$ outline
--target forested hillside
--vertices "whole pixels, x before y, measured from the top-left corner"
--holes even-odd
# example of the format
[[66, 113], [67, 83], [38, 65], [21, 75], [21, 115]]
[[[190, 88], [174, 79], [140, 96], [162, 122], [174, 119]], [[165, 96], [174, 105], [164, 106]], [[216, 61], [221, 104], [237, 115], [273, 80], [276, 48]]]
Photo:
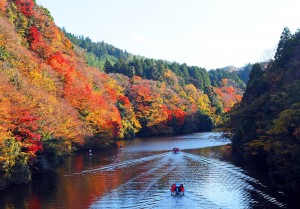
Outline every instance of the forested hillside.
[[[21, 183], [30, 181], [32, 173], [48, 170], [58, 161], [58, 157], [82, 148], [99, 147], [106, 147], [119, 139], [135, 137], [137, 135], [154, 135], [186, 133], [209, 130], [223, 120], [223, 113], [231, 108], [241, 97], [225, 79], [219, 87], [211, 87], [208, 73], [202, 68], [137, 57], [127, 58], [131, 54], [124, 53], [109, 45], [101, 44], [97, 46], [103, 49], [106, 63], [103, 71], [91, 66], [84, 50], [71, 42], [65, 34], [55, 24], [52, 17], [47, 9], [36, 5], [35, 0], [0, 0], [0, 142], [0, 189], [11, 183]], [[91, 47], [90, 56], [103, 56], [100, 54], [91, 54], [95, 48]], [[106, 53], [110, 49], [114, 49], [118, 56], [112, 52]]]
[[195, 66], [189, 66], [185, 64], [173, 63], [165, 61], [146, 58], [130, 54], [103, 42], [93, 42], [88, 37], [78, 36], [74, 35], [63, 30], [67, 37], [76, 45], [86, 51], [85, 55], [87, 63], [92, 66], [96, 67], [100, 70], [110, 74], [122, 74], [130, 78], [134, 76], [138, 76], [144, 79], [152, 80], [161, 82], [165, 82], [172, 86], [173, 84], [169, 82], [169, 74], [174, 73], [178, 80], [178, 85], [183, 86], [189, 84], [193, 84], [196, 88], [201, 90], [209, 96], [209, 99], [216, 108], [216, 115], [223, 115], [224, 110], [226, 112], [232, 108], [234, 104], [240, 101], [246, 85], [243, 79], [248, 79], [252, 66], [251, 64], [232, 72], [222, 69], [211, 70], [208, 72], [203, 68]]
[[111, 63], [115, 63], [120, 59], [127, 61], [131, 60], [133, 57], [133, 55], [127, 52], [117, 48], [110, 44], [108, 44], [104, 42], [99, 42], [95, 43], [88, 37], [81, 36], [77, 36], [73, 34], [68, 32], [63, 28], [62, 29], [62, 30], [68, 39], [75, 45], [79, 47], [80, 47], [86, 51], [85, 56], [87, 61], [89, 65], [101, 69], [103, 68], [106, 61], [107, 60]]
[[267, 68], [262, 68], [260, 64], [255, 64], [252, 69], [246, 90], [241, 103], [230, 112], [230, 120], [228, 123], [232, 136], [234, 148], [247, 160], [257, 160], [253, 162], [264, 162], [261, 160], [266, 160], [270, 175], [275, 185], [281, 188], [286, 188], [299, 191], [300, 185], [300, 87], [300, 30], [292, 35], [287, 27], [285, 28], [280, 38], [277, 51], [275, 55], [275, 60], [269, 64]]

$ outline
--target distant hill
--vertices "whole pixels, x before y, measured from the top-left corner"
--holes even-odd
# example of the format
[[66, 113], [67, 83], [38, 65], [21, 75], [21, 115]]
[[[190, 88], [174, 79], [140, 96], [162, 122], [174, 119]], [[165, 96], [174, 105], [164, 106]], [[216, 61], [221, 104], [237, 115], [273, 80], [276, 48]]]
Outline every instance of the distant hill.
[[239, 70], [238, 69], [238, 68], [232, 65], [229, 65], [231, 66], [227, 66], [220, 69], [227, 71], [232, 72]]
[[[223, 78], [223, 77], [232, 79], [235, 82], [240, 85], [241, 88], [244, 92], [245, 88], [243, 87], [245, 87], [249, 79], [249, 75], [251, 71], [253, 64], [250, 64], [250, 63], [242, 67], [229, 66], [221, 68], [222, 69], [217, 69], [213, 71], [212, 72], [210, 77], [213, 84], [213, 85], [217, 85], [217, 83], [221, 81], [220, 79]], [[272, 60], [268, 60], [270, 61], [260, 62], [260, 64], [262, 69], [266, 69], [267, 68], [269, 63]], [[214, 71], [218, 71], [219, 72], [214, 72]], [[217, 80], [218, 82], [216, 82], [216, 78]], [[215, 75], [218, 74], [220, 75]]]

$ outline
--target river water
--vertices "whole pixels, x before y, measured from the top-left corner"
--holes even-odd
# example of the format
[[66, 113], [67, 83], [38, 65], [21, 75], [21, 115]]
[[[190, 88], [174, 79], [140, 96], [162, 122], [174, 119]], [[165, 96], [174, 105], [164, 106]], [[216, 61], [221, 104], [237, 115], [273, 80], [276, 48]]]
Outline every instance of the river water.
[[[207, 209], [274, 208], [289, 208], [284, 200], [284, 194], [270, 189], [267, 178], [254, 171], [249, 171], [237, 166], [232, 163], [231, 150], [226, 146], [219, 146], [226, 144], [228, 140], [220, 140], [217, 133], [198, 133], [189, 135], [173, 137], [161, 137], [120, 141], [121, 149], [105, 151], [96, 151], [81, 153], [67, 158], [54, 174], [47, 174], [27, 185], [14, 186], [0, 193], [0, 208], [19, 209], [37, 209], [41, 208], [50, 209], [60, 208], [81, 209], [89, 208], [94, 209], [117, 208], [139, 208], [143, 209], [152, 208], [179, 208], [184, 209], [203, 208]], [[185, 187], [185, 196], [170, 196], [170, 186], [174, 183], [183, 183]], [[174, 147], [179, 147], [181, 151], [177, 154], [173, 154], [170, 150]]]

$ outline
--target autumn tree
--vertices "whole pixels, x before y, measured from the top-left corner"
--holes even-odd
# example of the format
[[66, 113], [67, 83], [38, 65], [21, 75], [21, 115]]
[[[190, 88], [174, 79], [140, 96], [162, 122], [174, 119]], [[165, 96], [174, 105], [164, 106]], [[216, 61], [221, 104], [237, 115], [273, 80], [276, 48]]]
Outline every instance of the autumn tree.
[[0, 11], [2, 11], [3, 12], [6, 6], [6, 0], [0, 0]]

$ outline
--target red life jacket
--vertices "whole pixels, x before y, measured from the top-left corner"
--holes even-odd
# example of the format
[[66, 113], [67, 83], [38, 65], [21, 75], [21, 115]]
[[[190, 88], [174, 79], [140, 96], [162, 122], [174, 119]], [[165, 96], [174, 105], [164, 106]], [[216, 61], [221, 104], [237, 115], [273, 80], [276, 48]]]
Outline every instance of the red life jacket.
[[174, 185], [171, 187], [171, 191], [174, 192], [176, 189], [176, 185]]
[[184, 188], [185, 187], [181, 186], [179, 187], [179, 191], [184, 192]]

